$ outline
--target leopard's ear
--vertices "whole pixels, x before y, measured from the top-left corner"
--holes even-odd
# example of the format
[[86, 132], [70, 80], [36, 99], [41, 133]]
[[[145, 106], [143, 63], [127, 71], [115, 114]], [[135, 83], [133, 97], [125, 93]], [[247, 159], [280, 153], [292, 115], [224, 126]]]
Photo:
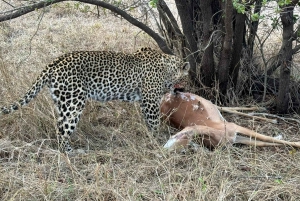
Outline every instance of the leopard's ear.
[[188, 75], [190, 69], [190, 65], [189, 62], [185, 62], [182, 67], [182, 70], [185, 75]]

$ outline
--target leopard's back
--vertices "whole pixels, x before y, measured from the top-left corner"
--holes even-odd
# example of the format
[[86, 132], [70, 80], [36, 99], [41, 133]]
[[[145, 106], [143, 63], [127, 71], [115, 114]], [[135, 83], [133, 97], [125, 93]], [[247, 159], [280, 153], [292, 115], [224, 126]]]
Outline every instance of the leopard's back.
[[49, 87], [57, 96], [61, 95], [57, 91], [72, 91], [80, 89], [84, 90], [86, 97], [100, 101], [116, 100], [117, 99], [127, 101], [136, 101], [141, 100], [139, 96], [143, 74], [142, 66], [138, 64], [141, 61], [133, 55], [120, 53], [98, 51], [100, 52], [74, 52], [66, 55], [58, 59], [48, 66], [48, 68], [55, 68], [51, 75], [52, 80]]

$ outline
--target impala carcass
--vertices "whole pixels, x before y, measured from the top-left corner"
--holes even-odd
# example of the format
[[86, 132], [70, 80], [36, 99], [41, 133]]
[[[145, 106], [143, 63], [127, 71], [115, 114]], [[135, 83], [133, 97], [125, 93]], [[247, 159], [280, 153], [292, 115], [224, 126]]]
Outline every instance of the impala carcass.
[[209, 101], [201, 97], [191, 93], [186, 93], [181, 92], [173, 94], [166, 94], [163, 98], [161, 104], [161, 113], [163, 118], [172, 126], [178, 129], [184, 129], [172, 136], [164, 146], [164, 147], [171, 150], [180, 147], [184, 147], [194, 140], [201, 143], [206, 147], [211, 149], [221, 145], [238, 143], [257, 146], [275, 146], [286, 145], [296, 147], [300, 147], [300, 142], [290, 142], [263, 135], [234, 123], [228, 122], [223, 118], [216, 105], [213, 104]]

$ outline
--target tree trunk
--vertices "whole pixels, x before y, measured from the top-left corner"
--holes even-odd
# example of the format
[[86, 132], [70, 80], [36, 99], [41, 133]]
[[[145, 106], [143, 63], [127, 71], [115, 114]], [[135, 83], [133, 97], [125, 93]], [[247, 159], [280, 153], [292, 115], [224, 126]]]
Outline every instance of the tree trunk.
[[289, 93], [290, 75], [291, 71], [292, 55], [292, 47], [293, 25], [293, 14], [294, 6], [292, 5], [286, 5], [282, 10], [280, 14], [281, 22], [282, 20], [283, 30], [283, 38], [281, 50], [282, 50], [282, 62], [280, 68], [280, 77], [279, 90], [276, 103], [276, 108], [278, 113], [282, 114], [287, 113], [288, 109], [288, 104], [290, 99], [289, 97]]
[[232, 0], [226, 0], [225, 3], [225, 20], [224, 24], [225, 28], [225, 35], [220, 59], [218, 67], [218, 72], [219, 90], [222, 96], [221, 101], [224, 102], [227, 91], [227, 87], [229, 79], [228, 80], [229, 71], [230, 59], [231, 61], [232, 45], [233, 32], [232, 25], [232, 19], [233, 7]]
[[[258, 28], [259, 21], [254, 21], [250, 24], [250, 28], [248, 42], [247, 42], [249, 50], [250, 50], [250, 57], [251, 59], [253, 55], [254, 43]], [[254, 11], [254, 14], [258, 14], [260, 15], [261, 8], [262, 6], [262, 1], [260, 0], [256, 0]]]
[[215, 72], [214, 64], [213, 51], [213, 44], [211, 40], [210, 42], [210, 38], [212, 33], [213, 18], [212, 7], [212, 0], [208, 0], [204, 1], [200, 1], [200, 6], [202, 17], [202, 22], [204, 22], [202, 28], [203, 29], [202, 44], [200, 48], [204, 50], [204, 52], [202, 58], [200, 69], [201, 80], [204, 85], [208, 87], [213, 87], [214, 78]]
[[229, 75], [233, 84], [234, 87], [236, 87], [240, 65], [241, 54], [243, 45], [243, 39], [245, 35], [245, 25], [246, 15], [241, 13], [236, 13], [235, 18], [234, 34], [233, 47], [232, 57], [229, 71]]
[[191, 79], [197, 87], [198, 85], [199, 87], [199, 81], [197, 77], [197, 63], [200, 63], [200, 58], [197, 56], [199, 55], [198, 50], [197, 43], [196, 39], [194, 35], [194, 29], [192, 20], [191, 15], [192, 11], [191, 6], [191, 2], [189, 1], [175, 0], [176, 5], [181, 22], [184, 35], [185, 35], [187, 43], [188, 51], [187, 56], [188, 54], [188, 60], [190, 64], [190, 73]]

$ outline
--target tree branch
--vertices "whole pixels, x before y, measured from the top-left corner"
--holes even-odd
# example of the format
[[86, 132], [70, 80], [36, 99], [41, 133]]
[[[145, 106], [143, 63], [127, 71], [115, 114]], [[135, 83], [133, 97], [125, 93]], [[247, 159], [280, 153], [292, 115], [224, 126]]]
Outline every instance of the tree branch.
[[[146, 25], [133, 17], [123, 10], [110, 4], [97, 0], [71, 0], [90, 4], [99, 6], [107, 9], [121, 16], [133, 25], [141, 29], [154, 39], [162, 51], [167, 54], [172, 54], [174, 53], [170, 50], [165, 41], [161, 36]], [[38, 9], [57, 3], [62, 2], [67, 0], [43, 0], [45, 1], [40, 1], [37, 3], [11, 10], [0, 14], [0, 22], [10, 20], [19, 17], [35, 10]]]
[[292, 53], [295, 54], [299, 53], [300, 47], [300, 45], [296, 45], [292, 50]]
[[160, 19], [162, 23], [161, 26], [163, 36], [165, 37], [167, 42], [169, 46], [176, 54], [182, 58], [185, 58], [186, 56], [184, 49], [185, 49], [185, 38], [181, 31], [175, 18], [167, 5], [164, 0], [159, 0], [157, 4], [157, 9], [159, 13]]
[[1, 13], [0, 18], [0, 22], [10, 20], [19, 17], [35, 10], [38, 9], [48, 6], [52, 4], [53, 4], [64, 1], [65, 0], [54, 0], [50, 1], [41, 1], [37, 3], [22, 7], [17, 8], [12, 10]]
[[182, 35], [182, 34], [181, 30], [180, 30], [177, 22], [174, 16], [171, 11], [167, 5], [164, 0], [160, 0], [162, 1], [158, 1], [158, 4], [160, 5], [158, 5], [165, 13], [168, 17], [174, 29], [176, 34]]

